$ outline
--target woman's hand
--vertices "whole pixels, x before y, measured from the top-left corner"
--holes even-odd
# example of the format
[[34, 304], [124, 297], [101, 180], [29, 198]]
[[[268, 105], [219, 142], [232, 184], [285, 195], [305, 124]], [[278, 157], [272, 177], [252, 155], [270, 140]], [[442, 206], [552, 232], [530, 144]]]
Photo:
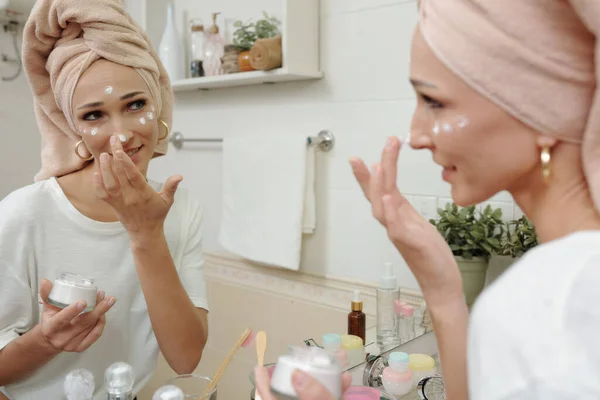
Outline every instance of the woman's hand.
[[146, 179], [130, 158], [123, 150], [121, 143], [117, 136], [112, 136], [110, 140], [112, 151], [112, 156], [106, 153], [100, 155], [100, 172], [94, 172], [94, 183], [97, 197], [111, 205], [116, 212], [119, 219], [128, 232], [132, 240], [147, 234], [162, 234], [164, 221], [173, 203], [176, 190], [183, 178], [179, 175], [168, 178], [161, 192], [157, 192], [148, 184]]
[[450, 249], [435, 227], [421, 216], [400, 192], [397, 186], [397, 164], [400, 148], [400, 141], [394, 137], [388, 139], [388, 143], [384, 149], [380, 163], [374, 165], [371, 173], [360, 159], [354, 158], [350, 160], [354, 174], [366, 197], [371, 203], [373, 216], [386, 228], [389, 237], [395, 246], [400, 252], [415, 276], [429, 304], [438, 302], [443, 303], [462, 295], [462, 280], [454, 257]]
[[83, 300], [62, 309], [53, 306], [46, 302], [52, 288], [52, 283], [44, 278], [40, 285], [40, 295], [44, 304], [40, 323], [42, 334], [46, 340], [55, 350], [65, 352], [83, 352], [99, 339], [105, 326], [106, 320], [105, 314], [117, 302], [114, 297], [105, 298], [103, 291], [97, 293], [97, 305], [93, 310], [84, 314], [80, 314], [88, 305]]
[[[336, 400], [330, 392], [319, 382], [307, 374], [301, 371], [296, 371], [291, 379], [295, 390], [298, 396], [299, 400]], [[269, 374], [266, 368], [257, 366], [255, 369], [255, 379], [257, 392], [263, 400], [278, 400], [270, 393], [270, 379]], [[344, 392], [351, 386], [351, 377], [346, 372], [342, 377], [342, 392]]]

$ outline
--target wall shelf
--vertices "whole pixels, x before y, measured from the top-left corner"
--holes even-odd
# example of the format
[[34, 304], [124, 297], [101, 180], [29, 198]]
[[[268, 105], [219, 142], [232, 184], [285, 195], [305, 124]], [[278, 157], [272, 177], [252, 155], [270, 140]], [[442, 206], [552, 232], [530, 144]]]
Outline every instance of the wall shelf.
[[[171, 82], [174, 92], [183, 92], [227, 88], [263, 84], [320, 79], [323, 75], [319, 65], [319, 35], [320, 5], [319, 0], [252, 0], [251, 2], [239, 0], [175, 0], [176, 13], [178, 21], [185, 21], [178, 26], [179, 32], [184, 32], [187, 27], [186, 16], [194, 16], [200, 12], [209, 10], [220, 11], [226, 16], [240, 11], [240, 5], [244, 4], [245, 11], [252, 9], [256, 12], [267, 11], [276, 15], [281, 21], [283, 64], [281, 68], [270, 71], [260, 71], [242, 72], [218, 76], [191, 78]], [[125, 0], [126, 8], [147, 32], [155, 47], [159, 45], [165, 21], [165, 11], [169, 0]], [[244, 15], [235, 15], [236, 18], [247, 19]], [[182, 34], [182, 41], [186, 42]]]
[[182, 92], [198, 90], [205, 90], [263, 84], [318, 79], [322, 78], [323, 74], [319, 72], [311, 73], [292, 73], [283, 68], [270, 71], [261, 71], [243, 72], [225, 75], [210, 77], [191, 78], [172, 82], [173, 92]]

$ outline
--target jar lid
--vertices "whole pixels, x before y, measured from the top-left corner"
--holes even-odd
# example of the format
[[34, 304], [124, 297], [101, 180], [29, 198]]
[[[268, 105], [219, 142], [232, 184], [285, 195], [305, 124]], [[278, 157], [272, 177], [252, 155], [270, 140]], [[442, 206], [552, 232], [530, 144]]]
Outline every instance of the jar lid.
[[410, 361], [408, 354], [403, 352], [394, 352], [389, 355], [388, 360], [389, 366], [394, 370], [398, 372], [403, 372], [409, 369], [409, 365]]
[[82, 276], [78, 274], [69, 272], [65, 272], [60, 274], [60, 277], [55, 281], [72, 286], [86, 288], [94, 288], [94, 279]]
[[412, 354], [409, 356], [410, 362], [410, 369], [413, 371], [429, 371], [435, 369], [435, 363], [434, 359], [430, 356], [425, 354]]
[[327, 334], [323, 335], [322, 339], [323, 343], [324, 346], [329, 345], [334, 345], [341, 344], [342, 340], [341, 335], [333, 333], [329, 333], [331, 334]]

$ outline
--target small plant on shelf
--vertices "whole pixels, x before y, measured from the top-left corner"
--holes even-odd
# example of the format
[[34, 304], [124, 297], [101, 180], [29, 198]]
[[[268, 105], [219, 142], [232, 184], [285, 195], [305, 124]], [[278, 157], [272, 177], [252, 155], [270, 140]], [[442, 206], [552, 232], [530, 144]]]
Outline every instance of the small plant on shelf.
[[239, 20], [234, 23], [234, 27], [238, 28], [234, 31], [234, 37], [233, 42], [234, 46], [240, 51], [249, 51], [252, 47], [257, 39], [255, 31], [255, 23], [250, 21], [245, 23]]
[[271, 38], [280, 35], [280, 22], [276, 17], [268, 15], [266, 12], [263, 12], [264, 17], [256, 22], [249, 21], [245, 22], [239, 20], [234, 23], [235, 30], [233, 43], [236, 48], [241, 51], [249, 51], [258, 39]]
[[281, 34], [279, 29], [281, 22], [277, 18], [273, 16], [269, 16], [266, 12], [263, 12], [264, 18], [256, 22], [255, 28], [256, 38], [258, 39], [262, 39], [275, 37]]

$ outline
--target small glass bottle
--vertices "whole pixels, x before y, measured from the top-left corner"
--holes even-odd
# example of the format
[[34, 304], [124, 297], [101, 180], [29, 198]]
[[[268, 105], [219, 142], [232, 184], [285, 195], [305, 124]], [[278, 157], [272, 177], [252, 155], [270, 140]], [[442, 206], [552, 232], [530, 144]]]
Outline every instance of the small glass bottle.
[[204, 76], [203, 62], [205, 55], [205, 46], [206, 36], [204, 26], [201, 19], [194, 19], [190, 21], [190, 45], [191, 43], [190, 52], [190, 74], [191, 78]]
[[399, 327], [398, 332], [399, 330], [400, 339], [401, 343], [405, 343], [415, 338], [414, 329], [414, 307], [410, 305], [406, 304], [401, 306], [400, 310]]
[[388, 349], [396, 346], [400, 344], [398, 329], [397, 317], [394, 306], [395, 301], [399, 299], [400, 293], [397, 283], [392, 263], [385, 263], [383, 272], [380, 281], [380, 285], [377, 289], [376, 293], [377, 299], [377, 323], [376, 327], [377, 333], [377, 345], [381, 348]]
[[132, 368], [129, 364], [122, 362], [118, 362], [109, 366], [105, 372], [105, 383], [108, 395], [107, 400], [133, 400], [133, 394], [134, 376]]
[[363, 311], [363, 303], [360, 299], [360, 291], [355, 290], [353, 296], [352, 307], [352, 311], [348, 315], [348, 335], [354, 335], [362, 339], [364, 345], [365, 342], [366, 332], [366, 316]]
[[219, 28], [216, 22], [216, 18], [219, 13], [212, 13], [213, 24], [209, 29], [208, 34], [206, 38], [204, 56], [203, 65], [205, 76], [215, 76], [223, 74], [222, 65], [222, 58], [224, 55], [224, 40], [219, 32]]

